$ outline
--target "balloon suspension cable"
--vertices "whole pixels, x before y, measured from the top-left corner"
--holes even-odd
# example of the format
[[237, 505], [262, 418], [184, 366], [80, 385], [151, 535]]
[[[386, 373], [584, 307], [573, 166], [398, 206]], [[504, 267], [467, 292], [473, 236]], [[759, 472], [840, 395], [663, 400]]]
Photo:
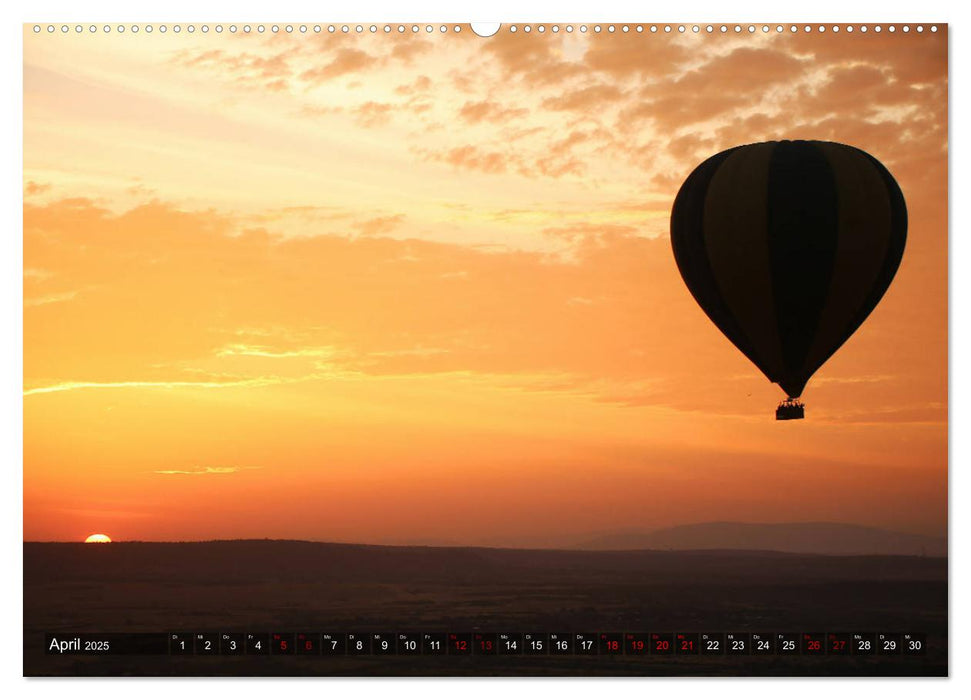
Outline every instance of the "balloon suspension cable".
[[776, 410], [776, 420], [793, 420], [804, 419], [805, 415], [805, 405], [797, 398], [789, 397], [780, 403]]

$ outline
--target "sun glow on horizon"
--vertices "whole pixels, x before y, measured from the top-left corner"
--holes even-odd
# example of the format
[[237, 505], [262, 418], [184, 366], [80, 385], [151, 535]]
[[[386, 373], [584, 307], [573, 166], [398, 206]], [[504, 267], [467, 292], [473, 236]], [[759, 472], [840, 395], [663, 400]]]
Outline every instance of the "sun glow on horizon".
[[111, 543], [112, 539], [107, 535], [98, 533], [99, 534], [92, 534], [86, 538], [85, 543]]

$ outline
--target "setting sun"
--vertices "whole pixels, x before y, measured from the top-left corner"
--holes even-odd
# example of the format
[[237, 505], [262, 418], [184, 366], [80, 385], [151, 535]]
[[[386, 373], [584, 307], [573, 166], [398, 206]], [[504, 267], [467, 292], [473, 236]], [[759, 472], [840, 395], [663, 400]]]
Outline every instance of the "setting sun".
[[85, 543], [111, 543], [112, 541], [110, 537], [104, 534], [92, 534], [86, 538]]

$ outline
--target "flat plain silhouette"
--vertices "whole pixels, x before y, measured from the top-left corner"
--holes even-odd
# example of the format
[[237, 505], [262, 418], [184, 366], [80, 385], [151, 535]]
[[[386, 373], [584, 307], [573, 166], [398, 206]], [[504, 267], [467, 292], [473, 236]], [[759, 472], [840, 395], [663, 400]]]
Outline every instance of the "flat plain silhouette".
[[947, 556], [946, 538], [890, 531], [885, 529], [842, 523], [816, 522], [766, 523], [725, 522], [708, 522], [674, 526], [649, 532], [623, 532], [600, 535], [580, 543], [578, 549], [665, 549], [680, 550], [713, 549], [768, 550], [796, 553], [842, 555], [890, 555]]

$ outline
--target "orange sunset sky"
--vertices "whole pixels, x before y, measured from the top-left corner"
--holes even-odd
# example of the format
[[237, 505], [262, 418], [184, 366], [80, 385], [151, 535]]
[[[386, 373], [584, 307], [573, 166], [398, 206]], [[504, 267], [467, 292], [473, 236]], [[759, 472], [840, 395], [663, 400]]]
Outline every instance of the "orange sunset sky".
[[[944, 536], [947, 518], [947, 33], [725, 33], [567, 33], [507, 31], [483, 40], [470, 32], [334, 33], [221, 33], [24, 33], [24, 539], [80, 541], [94, 531], [120, 539], [300, 538], [339, 541], [559, 545], [597, 533], [706, 521], [841, 521]], [[784, 396], [709, 321], [681, 282], [667, 235], [671, 203], [684, 177], [707, 156], [736, 144], [782, 138], [831, 139], [864, 148], [894, 172], [908, 203], [908, 246], [894, 284], [868, 321], [807, 385], [805, 421], [775, 422], [774, 407]]]

